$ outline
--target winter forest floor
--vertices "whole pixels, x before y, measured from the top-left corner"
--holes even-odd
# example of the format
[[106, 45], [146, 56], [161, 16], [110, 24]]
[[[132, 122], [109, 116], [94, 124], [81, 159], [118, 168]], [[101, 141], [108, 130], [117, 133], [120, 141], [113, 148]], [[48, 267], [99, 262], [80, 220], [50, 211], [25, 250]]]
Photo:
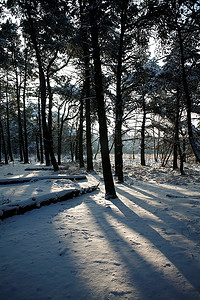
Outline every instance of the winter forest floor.
[[[65, 165], [62, 170], [55, 174], [52, 170], [24, 170], [31, 167], [41, 168], [39, 164], [24, 165], [19, 163], [0, 166], [0, 179], [32, 178], [29, 182], [5, 185], [0, 185], [0, 212], [13, 206], [24, 206], [32, 201], [36, 201], [38, 209], [31, 210], [22, 215], [13, 216], [0, 221], [0, 300], [47, 300], [82, 299], [93, 300], [124, 299], [155, 300], [200, 299], [200, 165], [185, 165], [186, 176], [180, 176], [178, 171], [173, 171], [169, 168], [161, 168], [159, 164], [152, 164], [146, 167], [141, 167], [137, 162], [127, 159], [125, 163], [125, 184], [116, 183], [116, 187], [118, 198], [110, 201], [105, 199], [103, 182], [100, 163], [95, 162], [95, 172], [88, 174], [84, 169], [80, 170], [72, 163]], [[87, 193], [73, 199], [45, 206], [39, 208], [41, 201], [75, 189], [83, 190], [99, 184], [99, 188], [91, 193]], [[86, 179], [72, 181], [64, 176], [84, 175]]]

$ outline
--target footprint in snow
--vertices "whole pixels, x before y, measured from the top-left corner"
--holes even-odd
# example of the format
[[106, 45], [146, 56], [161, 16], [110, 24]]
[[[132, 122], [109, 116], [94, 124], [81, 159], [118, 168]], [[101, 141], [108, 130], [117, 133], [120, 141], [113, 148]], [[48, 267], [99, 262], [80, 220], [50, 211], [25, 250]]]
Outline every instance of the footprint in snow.
[[59, 256], [61, 256], [65, 254], [69, 249], [70, 248], [64, 248], [64, 249], [60, 251]]

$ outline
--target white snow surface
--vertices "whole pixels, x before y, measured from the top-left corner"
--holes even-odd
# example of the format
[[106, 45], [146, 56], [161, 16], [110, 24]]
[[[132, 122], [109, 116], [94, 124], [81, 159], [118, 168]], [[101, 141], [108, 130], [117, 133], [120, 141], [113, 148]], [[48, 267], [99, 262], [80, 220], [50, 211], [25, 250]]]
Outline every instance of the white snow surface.
[[[20, 184], [4, 185], [0, 186], [0, 207], [9, 204], [21, 203], [33, 197], [52, 197], [52, 193], [56, 193], [69, 189], [86, 187], [100, 183], [100, 189], [91, 193], [66, 201], [46, 206], [27, 212], [23, 215], [17, 215], [0, 221], [0, 300], [49, 300], [80, 299], [97, 300], [118, 299], [187, 300], [200, 299], [200, 169], [198, 165], [188, 166], [185, 176], [180, 176], [178, 172], [156, 166], [141, 167], [130, 163], [125, 166], [125, 184], [116, 183], [118, 199], [106, 200], [104, 196], [104, 189], [101, 170], [88, 174], [83, 170], [78, 171], [72, 163], [67, 171], [63, 170], [57, 173], [58, 177], [65, 174], [87, 174], [87, 180], [79, 181], [71, 181], [63, 179], [47, 179]], [[24, 171], [25, 165], [16, 163], [0, 167], [0, 179], [55, 175], [54, 171]]]

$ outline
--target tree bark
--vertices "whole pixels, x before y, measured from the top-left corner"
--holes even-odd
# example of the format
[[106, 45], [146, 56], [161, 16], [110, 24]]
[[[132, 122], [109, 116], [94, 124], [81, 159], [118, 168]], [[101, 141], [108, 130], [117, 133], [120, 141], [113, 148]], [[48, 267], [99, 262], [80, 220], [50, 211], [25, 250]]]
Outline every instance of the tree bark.
[[9, 106], [8, 89], [8, 79], [7, 77], [6, 93], [6, 115], [7, 131], [7, 143], [8, 155], [10, 159], [10, 161], [13, 161], [13, 157], [11, 144], [10, 129], [10, 121], [9, 110]]
[[80, 168], [84, 167], [83, 150], [83, 118], [84, 120], [83, 115], [83, 92], [85, 91], [82, 91], [82, 93], [80, 101], [80, 113], [79, 122], [78, 139], [78, 145], [79, 145], [78, 149], [79, 151], [78, 150], [79, 156], [79, 164]]
[[122, 128], [123, 110], [123, 106], [122, 91], [121, 87], [122, 81], [122, 64], [124, 52], [123, 50], [124, 46], [124, 37], [126, 26], [127, 12], [128, 2], [127, 0], [123, 0], [122, 4], [121, 21], [121, 28], [119, 46], [117, 62], [117, 79], [116, 92], [115, 113], [115, 174], [118, 178], [118, 181], [122, 182], [124, 181], [123, 174], [123, 154], [122, 133]]
[[0, 162], [2, 162], [2, 134], [0, 129]]
[[100, 56], [100, 51], [99, 47], [98, 34], [99, 29], [97, 25], [97, 15], [96, 10], [98, 5], [95, 0], [89, 0], [90, 7], [90, 11], [89, 11], [91, 35], [93, 51], [94, 69], [94, 75], [95, 85], [97, 104], [98, 115], [99, 125], [100, 136], [101, 152], [103, 172], [105, 187], [106, 196], [109, 200], [109, 198], [116, 198], [116, 194], [113, 179], [109, 154], [108, 140], [107, 125], [105, 107], [103, 90], [102, 77], [101, 63]]
[[7, 153], [5, 140], [3, 126], [1, 120], [0, 121], [0, 128], [2, 141], [2, 145], [5, 159], [5, 164], [8, 164], [8, 157]]
[[62, 149], [62, 137], [64, 124], [67, 119], [66, 117], [65, 119], [66, 106], [66, 102], [64, 105], [64, 111], [63, 111], [61, 119], [60, 118], [60, 107], [58, 107], [58, 164], [61, 165], [61, 161]]
[[21, 111], [20, 104], [20, 90], [18, 78], [17, 66], [15, 66], [16, 84], [16, 97], [17, 103], [18, 121], [18, 126], [19, 142], [20, 160], [21, 161], [25, 160], [24, 159], [24, 155], [25, 151], [24, 146], [24, 141], [22, 127]]
[[143, 117], [141, 129], [141, 165], [145, 166], [146, 165], [145, 160], [145, 131], [146, 115], [146, 105], [144, 96], [142, 96], [142, 101], [143, 113]]
[[60, 109], [58, 106], [57, 119], [57, 133], [58, 137], [57, 141], [58, 145], [57, 148], [58, 146], [57, 150], [58, 160], [58, 165], [61, 165], [61, 153], [62, 149], [61, 144], [61, 137], [60, 133], [61, 133], [60, 116]]
[[36, 136], [36, 146], [37, 156], [37, 160], [40, 161], [41, 160], [40, 157], [40, 151], [39, 146], [38, 135], [36, 134], [35, 138]]
[[[53, 99], [53, 95], [50, 82], [50, 71], [51, 67], [57, 56], [57, 51], [55, 51], [55, 53], [53, 57], [50, 61], [47, 67], [46, 77], [47, 87], [49, 99], [49, 104], [48, 109], [49, 107], [48, 116], [48, 127], [50, 139], [53, 148], [53, 140], [52, 123], [52, 115]], [[51, 154], [50, 153], [49, 154], [47, 150], [47, 155]]]
[[85, 13], [83, 8], [83, 4], [82, 0], [79, 1], [80, 7], [80, 15], [81, 23], [82, 43], [84, 59], [85, 77], [84, 83], [85, 95], [86, 120], [86, 143], [87, 163], [87, 171], [93, 171], [93, 155], [92, 146], [91, 125], [91, 119], [90, 98], [90, 55], [88, 43], [89, 38], [88, 40], [87, 26], [87, 22], [85, 18]]
[[179, 118], [180, 102], [180, 98], [179, 91], [177, 91], [176, 102], [175, 115], [175, 119], [174, 136], [174, 141], [173, 158], [173, 170], [177, 169], [178, 167], [178, 151], [179, 135]]
[[24, 78], [23, 95], [23, 109], [24, 125], [24, 163], [28, 163], [29, 162], [28, 155], [28, 142], [27, 127], [26, 110], [26, 92], [27, 76], [27, 50], [26, 48], [25, 57], [25, 63]]
[[193, 133], [192, 126], [191, 112], [192, 102], [188, 86], [187, 77], [185, 69], [185, 63], [184, 50], [183, 41], [181, 33], [181, 29], [178, 27], [179, 44], [180, 50], [181, 64], [182, 74], [182, 78], [185, 95], [186, 99], [187, 113], [188, 133], [190, 142], [192, 148], [197, 161], [200, 162], [200, 152], [196, 145]]
[[38, 97], [38, 119], [39, 133], [40, 149], [40, 160], [42, 164], [44, 163], [44, 159], [43, 146], [43, 134], [42, 130], [41, 117], [40, 103], [40, 99]]
[[30, 9], [27, 3], [26, 5], [26, 9], [28, 17], [29, 27], [29, 31], [32, 42], [36, 53], [36, 57], [38, 65], [39, 71], [40, 88], [41, 100], [41, 106], [42, 118], [43, 134], [45, 150], [50, 154], [51, 160], [52, 166], [53, 164], [54, 171], [58, 171], [59, 169], [53, 150], [53, 146], [48, 126], [46, 120], [46, 81], [42, 63], [41, 55], [40, 54], [36, 37], [35, 32], [33, 21], [31, 15]]

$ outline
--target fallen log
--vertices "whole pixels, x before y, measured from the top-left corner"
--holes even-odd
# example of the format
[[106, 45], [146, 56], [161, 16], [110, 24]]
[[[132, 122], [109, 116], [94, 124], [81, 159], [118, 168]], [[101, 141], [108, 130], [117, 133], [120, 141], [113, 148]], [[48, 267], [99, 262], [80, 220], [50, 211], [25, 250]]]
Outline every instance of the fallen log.
[[32, 181], [32, 182], [41, 180], [50, 179], [64, 179], [73, 181], [76, 180], [83, 180], [87, 179], [86, 175], [66, 175], [64, 176], [46, 176], [38, 177], [20, 178], [4, 179], [0, 179], [0, 185], [15, 184], [24, 183]]
[[94, 185], [96, 186], [91, 186], [86, 188], [76, 189], [71, 189], [66, 191], [62, 191], [57, 193], [52, 193], [52, 195], [49, 194], [45, 196], [40, 196], [36, 198], [34, 197], [21, 202], [22, 203], [16, 204], [15, 203], [11, 204], [1, 205], [0, 210], [0, 219], [4, 219], [16, 215], [24, 214], [26, 212], [31, 210], [40, 208], [41, 206], [45, 206], [50, 204], [52, 203], [56, 203], [64, 201], [75, 198], [84, 194], [93, 192], [93, 191], [97, 190], [99, 185]]
[[47, 170], [48, 172], [49, 170], [53, 171], [54, 169], [51, 167], [39, 167], [35, 168], [26, 168], [23, 170], [28, 171], [42, 171], [40, 170], [45, 171]]
[[[23, 169], [26, 171], [39, 171], [43, 170], [41, 171], [47, 171], [45, 170], [50, 171], [48, 170], [53, 171], [54, 171], [53, 167], [30, 167]], [[61, 166], [60, 165], [59, 170], [66, 170], [69, 168], [65, 166]]]

